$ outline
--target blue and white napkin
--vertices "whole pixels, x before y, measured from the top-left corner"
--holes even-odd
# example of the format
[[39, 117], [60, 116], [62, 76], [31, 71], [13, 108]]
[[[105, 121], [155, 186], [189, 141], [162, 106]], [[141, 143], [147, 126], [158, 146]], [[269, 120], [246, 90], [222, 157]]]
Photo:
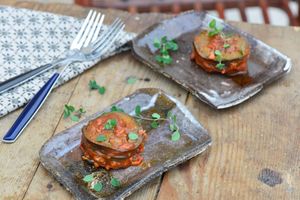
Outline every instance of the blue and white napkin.
[[[82, 21], [73, 17], [65, 16], [44, 12], [8, 7], [0, 7], [0, 82], [1, 82], [45, 64], [49, 63], [58, 58], [68, 49], [73, 39], [80, 28]], [[51, 77], [53, 70], [49, 71], [18, 87], [0, 95], [0, 117], [26, 104], [46, 81]], [[107, 53], [97, 60], [92, 62], [78, 63], [71, 65], [67, 73], [59, 84], [63, 83], [78, 75], [101, 60], [126, 49], [120, 47], [136, 36], [133, 33], [123, 32], [120, 38]], [[104, 31], [108, 26], [103, 26]]]

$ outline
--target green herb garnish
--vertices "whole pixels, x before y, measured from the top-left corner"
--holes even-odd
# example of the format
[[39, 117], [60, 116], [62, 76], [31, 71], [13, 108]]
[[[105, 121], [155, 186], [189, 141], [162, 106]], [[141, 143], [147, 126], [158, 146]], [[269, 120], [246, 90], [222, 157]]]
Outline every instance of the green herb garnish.
[[224, 62], [223, 64], [222, 61], [222, 54], [220, 50], [215, 50], [214, 53], [216, 57], [216, 61], [218, 61], [218, 64], [216, 66], [217, 69], [222, 70], [225, 66]]
[[154, 113], [151, 115], [153, 119], [160, 119], [160, 115], [158, 113]]
[[214, 19], [212, 20], [211, 20], [209, 24], [209, 28], [208, 35], [211, 37], [216, 35], [222, 32], [223, 28], [221, 27], [218, 28], [216, 22], [216, 20]]
[[83, 179], [83, 181], [88, 183], [93, 181], [94, 178], [92, 174], [88, 174], [90, 175], [86, 175]]
[[231, 46], [227, 43], [226, 42], [223, 46], [225, 49], [230, 47]]
[[179, 140], [181, 136], [178, 130], [176, 130], [176, 131], [172, 133], [171, 138], [172, 141], [178, 141]]
[[150, 126], [152, 127], [150, 128], [154, 128], [154, 129], [158, 127], [159, 125], [160, 124], [156, 121], [152, 121], [154, 122], [151, 122]]
[[91, 188], [97, 192], [100, 192], [103, 188], [103, 184], [100, 182], [98, 182]]
[[124, 110], [114, 105], [111, 107], [111, 112], [124, 112]]
[[105, 129], [108, 130], [113, 129], [117, 124], [117, 123], [116, 119], [111, 119], [107, 120], [106, 124], [104, 126]]
[[139, 105], [138, 104], [135, 108], [135, 114], [137, 117], [141, 115], [141, 106]]
[[180, 139], [181, 135], [179, 131], [179, 128], [177, 124], [177, 119], [176, 115], [174, 115], [170, 112], [168, 112], [168, 115], [167, 115], [170, 120], [170, 124], [169, 127], [172, 132], [171, 139], [172, 141], [176, 141]]
[[160, 40], [156, 38], [153, 43], [154, 47], [158, 49], [159, 49], [159, 51], [160, 55], [156, 55], [155, 58], [156, 61], [163, 64], [171, 64], [173, 60], [169, 53], [169, 51], [177, 51], [178, 49], [178, 44], [173, 40], [168, 40], [166, 36], [163, 36]]
[[89, 84], [89, 88], [92, 90], [98, 90], [99, 94], [103, 95], [104, 94], [106, 90], [105, 87], [98, 85], [96, 81], [94, 80], [90, 80]]
[[119, 180], [118, 179], [113, 177], [114, 178], [111, 178], [110, 184], [114, 187], [119, 187], [121, 185]]
[[67, 105], [67, 103], [64, 107], [64, 118], [66, 118], [70, 117], [71, 120], [75, 122], [78, 122], [82, 114], [84, 114], [86, 112], [83, 108], [79, 108], [79, 109], [75, 111], [75, 107], [71, 105]]
[[128, 134], [128, 138], [131, 140], [137, 140], [138, 138], [138, 134], [133, 132], [131, 132]]
[[135, 77], [128, 77], [127, 79], [127, 83], [130, 84], [134, 84], [137, 80], [137, 78]]
[[105, 142], [107, 139], [108, 138], [104, 135], [99, 135], [96, 139], [97, 142]]

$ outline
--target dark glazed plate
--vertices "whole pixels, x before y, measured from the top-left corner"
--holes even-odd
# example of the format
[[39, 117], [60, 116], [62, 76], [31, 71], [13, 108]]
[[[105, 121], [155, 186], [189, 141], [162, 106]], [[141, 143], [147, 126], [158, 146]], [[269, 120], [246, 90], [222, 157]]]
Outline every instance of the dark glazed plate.
[[[291, 67], [291, 62], [289, 58], [251, 35], [223, 22], [223, 21], [204, 12], [198, 12], [190, 11], [177, 16], [168, 20], [163, 21], [149, 28], [143, 33], [133, 40], [132, 48], [133, 55], [155, 71], [160, 73], [173, 80], [189, 91], [202, 101], [217, 109], [227, 108], [238, 104], [248, 99], [260, 91], [265, 85], [270, 83], [290, 71]], [[217, 74], [211, 74], [207, 73], [191, 61], [190, 58], [194, 36], [202, 30], [207, 28], [208, 24], [212, 19], [216, 19], [218, 24], [224, 27], [225, 32], [239, 33], [244, 36], [248, 41], [251, 46], [251, 54], [248, 63], [248, 76], [235, 76], [231, 77]], [[176, 39], [180, 49], [176, 52], [171, 52], [173, 59], [173, 64], [162, 67], [154, 58], [154, 54], [156, 50], [153, 45], [154, 39], [166, 36], [170, 39]]]
[[[157, 89], [141, 89], [117, 102], [113, 104], [121, 108], [130, 115], [134, 115], [135, 106], [139, 104], [142, 108], [142, 115], [149, 118], [153, 112], [158, 112], [163, 118], [170, 111], [177, 116], [177, 121], [181, 134], [181, 139], [175, 142], [170, 139], [169, 122], [160, 122], [160, 126], [156, 129], [151, 129], [148, 122], [142, 122], [142, 126], [148, 133], [148, 137], [145, 144], [145, 150], [143, 154], [144, 159], [144, 163], [140, 166], [123, 169], [107, 171], [103, 169], [98, 170], [94, 173], [100, 173], [105, 175], [100, 179], [104, 184], [103, 190], [98, 193], [88, 189], [86, 185], [82, 180], [84, 176], [93, 172], [90, 166], [81, 160], [81, 152], [79, 148], [81, 136], [81, 129], [89, 121], [110, 110], [110, 107], [87, 118], [76, 125], [54, 136], [45, 143], [40, 151], [40, 159], [43, 166], [78, 199], [82, 199], [86, 200], [93, 199], [123, 199], [142, 186], [169, 169], [188, 160], [204, 151], [211, 143], [211, 139], [207, 132], [202, 126], [180, 102], [174, 98]], [[112, 176], [117, 178], [121, 181], [121, 186], [115, 190], [107, 181]]]

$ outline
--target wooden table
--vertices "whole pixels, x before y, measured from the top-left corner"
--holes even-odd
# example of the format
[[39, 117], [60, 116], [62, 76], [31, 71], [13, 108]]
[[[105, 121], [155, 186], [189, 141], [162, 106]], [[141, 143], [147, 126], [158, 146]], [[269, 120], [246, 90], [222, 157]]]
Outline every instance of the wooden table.
[[[71, 121], [63, 119], [62, 114], [64, 104], [71, 104], [77, 107], [81, 105], [87, 110], [87, 116], [105, 107], [140, 88], [147, 87], [158, 87], [172, 94], [182, 101], [210, 132], [213, 140], [213, 145], [208, 151], [184, 164], [166, 173], [132, 195], [129, 199], [157, 199], [161, 200], [190, 199], [300, 199], [300, 66], [300, 58], [299, 54], [300, 46], [300, 28], [292, 27], [278, 27], [240, 23], [233, 23], [238, 27], [253, 34], [258, 38], [281, 51], [293, 59], [293, 68], [290, 74], [268, 87], [249, 101], [230, 109], [222, 110], [214, 110], [198, 100], [173, 82], [154, 72], [133, 58], [129, 52], [115, 56], [101, 63], [54, 91], [50, 97], [20, 138], [13, 144], [0, 143], [0, 200], [23, 199], [29, 200], [42, 199], [72, 199], [71, 195], [55, 180], [48, 173], [39, 163], [38, 152], [44, 142], [52, 136], [73, 125]], [[126, 21], [128, 31], [140, 32], [148, 26], [170, 16], [157, 14], [150, 14], [130, 15], [125, 12], [110, 10], [103, 10], [111, 18], [118, 16]], [[80, 17], [84, 17], [89, 9], [72, 5], [23, 3], [7, 0], [0, 3], [27, 8]], [[3, 135], [8, 129], [21, 111], [20, 109], [0, 119], [0, 131]], [[106, 94], [102, 96], [88, 90], [87, 85], [92, 78], [107, 88]], [[127, 84], [125, 80], [128, 76], [135, 76], [143, 79], [134, 84]], [[273, 186], [266, 185], [271, 181], [279, 183]], [[150, 81], [143, 80], [148, 77]]]

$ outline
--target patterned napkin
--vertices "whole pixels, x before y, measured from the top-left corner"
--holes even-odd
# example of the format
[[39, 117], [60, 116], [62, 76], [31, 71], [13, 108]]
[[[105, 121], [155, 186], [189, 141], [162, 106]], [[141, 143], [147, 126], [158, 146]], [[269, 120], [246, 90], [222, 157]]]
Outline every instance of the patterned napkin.
[[[20, 9], [9, 7], [0, 7], [0, 83], [15, 76], [43, 65], [49, 63], [62, 56], [64, 52], [68, 49], [73, 39], [80, 28], [82, 21], [75, 18], [43, 12], [34, 11], [26, 9]], [[0, 117], [26, 104], [51, 76], [55, 70], [49, 70], [49, 71], [23, 84], [18, 87], [0, 95]], [[107, 53], [100, 58], [92, 62], [78, 63], [69, 66], [68, 71], [60, 81], [58, 85], [60, 85], [81, 73], [103, 59], [128, 49], [124, 44], [135, 37], [134, 33], [123, 32], [120, 38]], [[108, 26], [103, 26], [104, 31]]]

